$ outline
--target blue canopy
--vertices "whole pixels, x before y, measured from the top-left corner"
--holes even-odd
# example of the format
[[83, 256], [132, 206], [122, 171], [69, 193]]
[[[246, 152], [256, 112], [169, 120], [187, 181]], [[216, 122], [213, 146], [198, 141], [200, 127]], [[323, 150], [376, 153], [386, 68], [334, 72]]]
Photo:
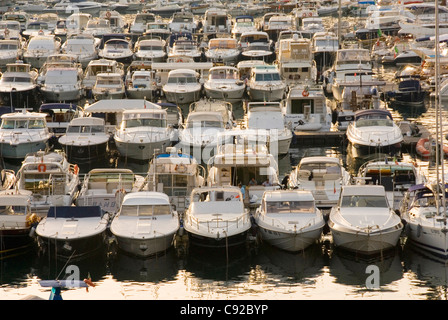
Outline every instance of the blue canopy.
[[77, 106], [73, 104], [69, 103], [45, 103], [41, 105], [39, 110], [41, 111], [59, 109], [64, 109], [71, 110], [69, 109], [76, 110]]
[[63, 218], [79, 218], [96, 217], [100, 217], [103, 215], [103, 211], [100, 206], [60, 206], [56, 207], [50, 207], [46, 217]]

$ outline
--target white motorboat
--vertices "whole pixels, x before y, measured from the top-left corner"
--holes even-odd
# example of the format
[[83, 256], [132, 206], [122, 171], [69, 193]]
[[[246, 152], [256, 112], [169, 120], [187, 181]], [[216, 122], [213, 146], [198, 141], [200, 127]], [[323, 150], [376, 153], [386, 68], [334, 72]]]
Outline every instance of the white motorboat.
[[385, 158], [387, 159], [377, 159], [365, 162], [358, 170], [357, 176], [356, 176], [358, 184], [377, 185], [383, 185], [385, 189], [389, 204], [397, 212], [399, 212], [402, 201], [406, 193], [411, 186], [425, 184], [426, 182], [426, 175], [417, 167], [415, 163], [405, 161], [401, 161]]
[[245, 202], [248, 207], [253, 208], [260, 206], [262, 196], [264, 191], [277, 189], [280, 187], [278, 177], [278, 164], [275, 156], [269, 152], [267, 145], [263, 140], [257, 139], [257, 143], [253, 143], [253, 137], [258, 133], [253, 130], [239, 130], [235, 129], [222, 132], [218, 134], [217, 154], [210, 158], [207, 164], [207, 184], [210, 186], [225, 186], [229, 185], [236, 186], [240, 184], [245, 187]]
[[273, 191], [266, 191], [263, 196], [261, 204], [257, 209], [254, 216], [257, 227], [262, 240], [278, 248], [291, 252], [295, 252], [304, 250], [320, 240], [325, 223], [322, 213], [316, 206], [312, 192], [303, 190], [277, 190]]
[[301, 24], [298, 29], [304, 37], [311, 39], [314, 35], [315, 34], [319, 32], [324, 32], [326, 31], [324, 23], [323, 17], [313, 16], [309, 17], [306, 17], [301, 20]]
[[19, 22], [21, 31], [25, 30], [31, 19], [30, 14], [27, 13], [23, 11], [9, 10], [5, 12], [4, 13], [2, 19], [4, 21], [10, 21]]
[[49, 140], [52, 136], [46, 124], [45, 114], [25, 111], [5, 114], [1, 116], [0, 137], [0, 154], [2, 158], [11, 159], [24, 159], [28, 153], [44, 150], [48, 147]]
[[378, 88], [386, 83], [385, 81], [379, 80], [374, 72], [369, 49], [358, 48], [344, 48], [338, 50], [333, 67], [325, 71], [324, 76], [324, 90], [333, 97], [342, 109], [371, 108], [372, 98], [379, 99]]
[[313, 57], [316, 63], [317, 71], [321, 74], [333, 65], [335, 60], [337, 51], [339, 48], [339, 40], [337, 36], [334, 32], [317, 32], [313, 35], [312, 42], [312, 49]]
[[226, 66], [217, 66], [210, 69], [208, 78], [204, 84], [204, 89], [206, 97], [210, 99], [214, 99], [223, 100], [231, 102], [238, 102], [242, 100], [244, 95], [246, 91], [246, 87], [245, 82], [240, 79], [240, 75], [238, 70], [236, 67]]
[[288, 85], [299, 84], [310, 84], [314, 83], [317, 77], [317, 70], [316, 63], [314, 60], [311, 48], [311, 40], [306, 38], [299, 38], [298, 34], [293, 34], [292, 38], [279, 39], [278, 50], [278, 63], [280, 74]]
[[87, 34], [91, 35], [96, 38], [100, 38], [105, 35], [113, 33], [112, 32], [112, 30], [109, 19], [102, 19], [95, 17], [90, 19], [89, 20], [86, 26], [82, 32], [85, 34]]
[[194, 189], [191, 194], [190, 204], [184, 215], [183, 223], [184, 229], [188, 235], [190, 244], [196, 246], [214, 249], [228, 249], [246, 245], [248, 233], [252, 225], [250, 219], [249, 211], [244, 207], [243, 196], [241, 192], [238, 188], [230, 186], [224, 186], [222, 187], [203, 187]]
[[4, 190], [0, 191], [0, 230], [2, 254], [4, 258], [10, 255], [13, 256], [18, 252], [28, 248], [33, 244], [34, 238], [30, 235], [32, 228], [35, 228], [39, 221], [39, 217], [32, 212], [30, 203], [31, 197], [31, 192], [20, 190], [12, 190]]
[[146, 257], [164, 253], [174, 245], [174, 238], [180, 227], [180, 223], [177, 212], [173, 210], [168, 196], [164, 193], [144, 191], [127, 194], [124, 198], [119, 211], [113, 219], [109, 229], [115, 237], [119, 248], [124, 251], [130, 254], [141, 257]]
[[262, 60], [268, 63], [274, 62], [275, 58], [275, 47], [274, 42], [270, 39], [267, 33], [263, 31], [253, 31], [251, 32], [246, 32], [241, 35], [238, 43], [241, 49], [241, 55], [240, 59], [247, 60]]
[[172, 45], [172, 46], [168, 47], [168, 58], [183, 57], [188, 57], [192, 58], [196, 62], [201, 62], [203, 53], [198, 43], [194, 40], [176, 39]]
[[[47, 126], [52, 134], [54, 139], [53, 138], [52, 142], [56, 142], [55, 140], [66, 133], [68, 125], [73, 118], [80, 116], [83, 112], [82, 108], [72, 103], [42, 103], [39, 108], [39, 112], [45, 114], [46, 118]], [[59, 149], [59, 146], [53, 145], [54, 149]]]
[[140, 36], [136, 43], [134, 47], [135, 55], [135, 59], [144, 61], [161, 62], [165, 61], [167, 57], [167, 53], [165, 49], [166, 45], [165, 40], [158, 38], [147, 38], [144, 36]]
[[179, 140], [178, 147], [185, 153], [193, 155], [197, 160], [206, 163], [210, 157], [216, 153], [218, 133], [233, 128], [233, 120], [232, 105], [228, 102], [220, 100], [213, 101], [201, 100], [190, 105], [189, 113], [184, 125], [179, 130]]
[[46, 102], [61, 102], [78, 101], [83, 96], [82, 79], [78, 68], [74, 67], [64, 68], [52, 67], [47, 70], [39, 89], [43, 97]]
[[330, 209], [337, 204], [342, 187], [351, 184], [351, 175], [344, 167], [340, 159], [334, 157], [314, 156], [310, 156], [301, 158], [299, 165], [294, 168], [289, 175], [289, 178], [287, 187], [291, 189], [307, 190], [312, 192], [318, 208], [323, 209]]
[[179, 12], [174, 12], [169, 21], [169, 29], [173, 32], [183, 32], [188, 31], [186, 32], [196, 33], [198, 26], [199, 23], [196, 18], [194, 14], [190, 11], [183, 11]]
[[169, 38], [172, 33], [169, 29], [169, 23], [168, 21], [159, 19], [154, 22], [149, 22], [146, 24], [146, 28], [144, 32], [144, 35], [153, 38], [159, 38], [165, 41]]
[[53, 32], [49, 27], [48, 23], [41, 21], [37, 20], [29, 23], [26, 29], [22, 31], [22, 34], [25, 39], [28, 39], [34, 36], [41, 35], [43, 35], [48, 36], [53, 34]]
[[150, 61], [133, 61], [129, 67], [126, 76], [125, 82], [126, 90], [126, 94], [128, 98], [133, 99], [145, 99], [153, 101], [160, 95], [159, 89], [156, 84], [155, 73], [152, 69]]
[[76, 206], [80, 207], [89, 206], [100, 206], [102, 210], [109, 213], [113, 216], [117, 213], [119, 209], [124, 196], [126, 194], [139, 191], [142, 187], [145, 181], [143, 176], [135, 174], [132, 170], [124, 168], [96, 168], [89, 171], [84, 178], [78, 195], [76, 199]]
[[78, 12], [91, 14], [93, 16], [98, 15], [103, 6], [101, 3], [94, 1], [82, 1], [72, 2], [68, 0], [63, 0], [56, 3], [52, 6], [47, 7], [42, 11], [45, 13], [56, 13], [61, 16], [66, 15], [72, 14], [74, 12]]
[[65, 134], [59, 137], [58, 141], [67, 156], [68, 161], [71, 163], [83, 164], [90, 163], [95, 163], [107, 158], [108, 147], [109, 141], [111, 138], [110, 134], [106, 132], [104, 119], [93, 117], [76, 117], [70, 121]]
[[107, 244], [107, 234], [110, 215], [102, 210], [99, 206], [86, 206], [82, 207], [72, 206], [56, 206], [50, 208], [47, 214], [39, 223], [36, 228], [37, 240], [40, 250], [47, 254], [53, 254], [60, 259], [71, 259], [69, 260], [83, 259], [98, 252], [102, 249], [105, 249]]
[[64, 23], [64, 28], [66, 32], [66, 37], [70, 37], [72, 35], [81, 34], [85, 35], [83, 32], [89, 21], [94, 17], [90, 14], [77, 11], [72, 12], [68, 17], [62, 20], [66, 23]]
[[349, 147], [352, 158], [364, 158], [376, 154], [378, 159], [380, 153], [393, 156], [401, 153], [401, 145], [403, 141], [403, 134], [398, 126], [394, 121], [390, 112], [384, 109], [371, 109], [369, 110], [360, 110], [355, 113], [353, 121], [348, 126], [346, 133], [347, 138], [349, 142]]
[[193, 102], [197, 101], [201, 98], [202, 94], [202, 86], [199, 82], [199, 74], [195, 70], [187, 69], [177, 69], [175, 70], [171, 70], [168, 74], [167, 82], [163, 85], [162, 89], [165, 96], [168, 102], [180, 104], [189, 104]]
[[410, 187], [403, 200], [400, 212], [405, 225], [405, 233], [410, 243], [416, 247], [422, 249], [422, 252], [429, 253], [430, 256], [440, 258], [446, 261], [448, 257], [448, 242], [445, 236], [447, 230], [446, 221], [446, 210], [443, 197], [447, 192], [443, 185], [432, 182], [428, 182], [423, 184], [418, 184]]
[[147, 23], [154, 22], [156, 21], [156, 16], [154, 13], [143, 11], [145, 12], [140, 12], [136, 13], [132, 21], [131, 21], [129, 29], [130, 33], [135, 34], [142, 34], [145, 32]]
[[49, 56], [60, 53], [59, 52], [62, 44], [60, 39], [52, 35], [39, 35], [31, 37], [28, 41], [24, 50], [23, 57], [25, 62], [28, 63], [35, 68], [41, 68], [46, 61]]
[[403, 226], [401, 219], [389, 205], [384, 187], [380, 185], [352, 185], [343, 187], [337, 205], [332, 208], [329, 216], [328, 225], [331, 231], [335, 247], [351, 251], [357, 254], [366, 255], [378, 255], [396, 247], [399, 241]]
[[270, 17], [263, 31], [267, 32], [269, 36], [269, 38], [276, 42], [280, 33], [281, 32], [287, 30], [296, 30], [297, 28], [295, 21], [294, 16], [289, 14], [278, 14], [280, 15], [275, 15]]
[[99, 15], [99, 18], [105, 19], [109, 20], [111, 28], [112, 33], [120, 33], [127, 31], [128, 26], [125, 17], [117, 11], [116, 10], [112, 10], [109, 8], [106, 10], [100, 11]]
[[130, 63], [133, 59], [134, 53], [132, 46], [131, 41], [126, 39], [116, 38], [118, 39], [110, 39], [105, 42], [103, 48], [98, 51], [99, 58], [113, 60], [126, 64]]
[[[256, 130], [258, 133], [253, 138], [269, 137], [268, 141], [263, 141], [268, 144], [270, 153], [274, 155], [283, 155], [288, 154], [293, 135], [292, 131], [287, 125], [284, 118], [282, 107], [280, 102], [249, 102], [247, 106], [247, 111], [245, 127], [250, 130]], [[263, 132], [264, 130], [266, 134], [259, 134]], [[254, 140], [254, 144], [258, 142]]]
[[206, 59], [211, 62], [218, 63], [222, 63], [225, 65], [236, 65], [239, 59], [241, 51], [240, 50], [237, 39], [231, 38], [215, 38], [209, 40], [207, 47], [204, 54]]
[[240, 16], [235, 16], [234, 22], [232, 27], [231, 34], [232, 38], [239, 40], [240, 36], [245, 32], [251, 32], [256, 31], [258, 30], [253, 16], [247, 15], [238, 15]]
[[83, 68], [86, 68], [90, 61], [98, 59], [98, 42], [92, 35], [84, 34], [74, 34], [69, 36], [63, 44], [61, 48], [61, 52], [67, 54], [73, 55], [77, 57], [77, 61], [81, 64]]
[[117, 99], [124, 98], [126, 91], [124, 82], [122, 74], [117, 73], [98, 73], [96, 77], [96, 81], [92, 89], [92, 94], [95, 100], [110, 99]]
[[286, 82], [281, 77], [278, 67], [274, 65], [258, 65], [254, 67], [253, 66], [250, 78], [247, 84], [247, 88], [251, 101], [279, 101], [283, 99], [286, 93]]
[[31, 202], [32, 207], [41, 217], [46, 215], [50, 207], [55, 206], [71, 206], [75, 200], [78, 193], [79, 177], [79, 167], [68, 162], [66, 156], [61, 150], [51, 152], [39, 151], [27, 155], [17, 173], [17, 188], [31, 191], [33, 198]]
[[17, 108], [30, 107], [38, 102], [38, 82], [37, 84], [38, 73], [36, 69], [32, 69], [30, 64], [24, 63], [21, 61], [15, 61], [17, 62], [6, 64], [6, 71], [2, 73], [0, 80], [0, 99], [4, 105], [12, 106]]
[[325, 96], [322, 86], [318, 85], [297, 84], [290, 86], [290, 87], [286, 97], [283, 101], [283, 110], [285, 117], [285, 122], [292, 130], [300, 132], [303, 131], [321, 131], [326, 132], [331, 130], [332, 111], [331, 110], [330, 104]]
[[205, 12], [203, 18], [203, 28], [202, 28], [204, 36], [207, 36], [207, 38], [213, 38], [214, 35], [219, 34], [230, 34], [232, 27], [232, 20], [226, 9], [213, 7], [209, 7]]
[[205, 185], [205, 170], [193, 156], [186, 154], [181, 150], [174, 147], [170, 147], [164, 152], [157, 154], [151, 160], [149, 165], [148, 172], [143, 190], [162, 192], [169, 196], [171, 204], [174, 205], [179, 215], [182, 215], [188, 207], [190, 200], [190, 196], [193, 189], [201, 187]]
[[120, 127], [116, 129], [114, 136], [116, 146], [121, 156], [130, 159], [147, 161], [153, 157], [156, 149], [163, 151], [170, 145], [174, 129], [167, 124], [167, 114], [166, 110], [153, 108], [154, 109], [133, 109], [124, 111], [122, 115], [122, 119]]
[[19, 40], [11, 39], [0, 39], [0, 67], [5, 68], [8, 63], [13, 63], [17, 61], [17, 59], [21, 59], [23, 54], [23, 49], [20, 41]]
[[19, 21], [15, 20], [3, 20], [1, 21], [0, 22], [0, 39], [11, 40], [19, 40], [21, 43], [23, 39], [21, 33], [21, 24]]
[[117, 73], [124, 77], [124, 67], [123, 63], [118, 62], [114, 60], [104, 59], [94, 60], [90, 61], [85, 70], [82, 84], [85, 90], [87, 91], [92, 89], [96, 81], [97, 75], [101, 73]]

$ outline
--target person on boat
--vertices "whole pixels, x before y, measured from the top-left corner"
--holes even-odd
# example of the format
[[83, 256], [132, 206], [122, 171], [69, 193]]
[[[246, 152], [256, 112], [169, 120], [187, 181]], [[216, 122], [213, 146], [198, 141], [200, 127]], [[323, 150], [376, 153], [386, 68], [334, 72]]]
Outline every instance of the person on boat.
[[255, 178], [253, 177], [252, 177], [248, 184], [249, 186], [258, 185], [258, 184]]
[[272, 184], [268, 178], [267, 180], [262, 183], [262, 185], [266, 187], [267, 186], [272, 186]]

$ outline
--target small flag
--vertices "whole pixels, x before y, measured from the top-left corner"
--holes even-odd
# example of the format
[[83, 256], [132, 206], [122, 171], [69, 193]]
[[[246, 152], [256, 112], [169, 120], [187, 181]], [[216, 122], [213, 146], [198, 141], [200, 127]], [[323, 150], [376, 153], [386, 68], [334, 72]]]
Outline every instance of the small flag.
[[378, 29], [378, 37], [381, 37], [382, 36], [382, 32], [381, 29]]
[[334, 193], [336, 193], [337, 192], [335, 184], [335, 180], [334, 182]]
[[398, 56], [399, 51], [397, 47], [398, 46], [394, 46], [394, 58], [396, 58], [397, 54]]

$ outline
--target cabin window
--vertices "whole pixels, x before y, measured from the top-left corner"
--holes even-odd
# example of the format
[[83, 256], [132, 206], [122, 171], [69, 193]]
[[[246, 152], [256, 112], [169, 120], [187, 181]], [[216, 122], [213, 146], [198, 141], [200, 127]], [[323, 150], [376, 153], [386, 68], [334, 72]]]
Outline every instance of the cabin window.
[[188, 175], [180, 175], [162, 174], [158, 174], [157, 177], [158, 183], [163, 183], [163, 192], [169, 196], [187, 196], [188, 180]]
[[171, 209], [170, 205], [123, 205], [121, 209], [121, 213], [119, 213], [123, 216], [146, 216], [163, 215], [167, 215], [171, 214]]
[[367, 195], [347, 195], [342, 197], [341, 206], [342, 207], [368, 207], [387, 208], [388, 206], [387, 200], [385, 196]]
[[23, 215], [27, 214], [26, 207], [24, 206], [0, 206], [0, 215]]
[[291, 102], [291, 113], [294, 114], [301, 114], [305, 113], [305, 107], [306, 105], [310, 105], [311, 107], [311, 113], [314, 113], [314, 101], [311, 99], [292, 99]]
[[314, 213], [315, 211], [314, 201], [266, 201], [266, 213], [276, 213], [280, 214], [287, 213]]

